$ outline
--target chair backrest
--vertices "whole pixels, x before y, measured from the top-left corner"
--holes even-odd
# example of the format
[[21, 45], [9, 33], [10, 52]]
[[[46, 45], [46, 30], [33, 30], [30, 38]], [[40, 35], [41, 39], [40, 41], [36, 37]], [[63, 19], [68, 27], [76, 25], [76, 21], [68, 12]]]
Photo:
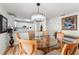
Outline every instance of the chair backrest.
[[57, 37], [56, 37], [59, 41], [63, 40], [64, 36], [64, 33], [60, 32], [57, 32]]
[[37, 49], [37, 45], [35, 40], [22, 40], [20, 43], [22, 47], [24, 53], [29, 54], [27, 55], [35, 54]]
[[42, 45], [42, 47], [50, 46], [49, 45], [49, 43], [50, 39], [48, 35], [48, 32], [47, 31], [43, 31], [43, 36], [41, 41]]
[[61, 52], [62, 55], [72, 55], [76, 52], [77, 46], [76, 44], [65, 44]]
[[16, 35], [16, 39], [18, 42], [21, 38], [19, 33], [17, 31]]
[[47, 31], [43, 31], [43, 37], [49, 40], [50, 38]]
[[29, 39], [32, 40], [30, 39], [35, 39], [35, 32], [33, 31], [28, 31]]
[[[62, 50], [63, 43], [64, 33], [60, 32], [57, 32], [57, 36], [56, 34], [57, 37], [56, 38], [58, 41], [61, 48]], [[60, 49], [60, 51], [61, 51], [61, 50]]]
[[48, 32], [47, 31], [43, 31], [43, 36], [48, 36]]
[[16, 38], [19, 43], [19, 53], [20, 55], [24, 53], [25, 54], [32, 55], [30, 54], [36, 53], [37, 49], [37, 41], [35, 40], [25, 40], [19, 37], [19, 33], [17, 33], [16, 36]]

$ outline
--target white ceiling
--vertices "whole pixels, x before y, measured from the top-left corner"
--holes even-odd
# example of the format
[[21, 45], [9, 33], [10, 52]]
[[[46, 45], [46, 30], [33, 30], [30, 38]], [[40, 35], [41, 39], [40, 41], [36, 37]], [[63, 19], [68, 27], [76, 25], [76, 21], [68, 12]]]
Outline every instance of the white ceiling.
[[[41, 3], [40, 8], [40, 12], [47, 16], [47, 19], [52, 19], [50, 18], [58, 17], [65, 14], [70, 14], [71, 13], [78, 12], [79, 10], [79, 3]], [[32, 15], [36, 13], [37, 13], [37, 8], [36, 3], [1, 3], [3, 7], [7, 12], [15, 14], [17, 17], [24, 18], [31, 18]]]

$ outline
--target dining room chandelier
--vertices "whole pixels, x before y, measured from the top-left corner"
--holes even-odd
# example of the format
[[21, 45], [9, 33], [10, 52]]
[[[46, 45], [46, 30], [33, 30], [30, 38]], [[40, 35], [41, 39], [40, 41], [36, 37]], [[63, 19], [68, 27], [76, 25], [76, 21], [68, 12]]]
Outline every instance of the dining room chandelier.
[[34, 21], [38, 22], [42, 22], [45, 21], [43, 20], [47, 18], [42, 14], [39, 12], [39, 9], [40, 3], [37, 3], [37, 14], [32, 15], [31, 20]]

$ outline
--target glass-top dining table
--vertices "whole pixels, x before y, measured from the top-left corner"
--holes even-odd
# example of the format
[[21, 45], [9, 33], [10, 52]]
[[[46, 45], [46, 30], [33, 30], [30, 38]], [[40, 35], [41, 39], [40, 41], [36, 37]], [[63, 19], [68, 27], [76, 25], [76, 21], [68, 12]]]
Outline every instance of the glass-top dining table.
[[57, 40], [57, 38], [56, 40], [53, 36], [51, 39], [50, 35], [42, 36], [44, 35], [40, 36], [36, 36], [37, 44], [37, 48], [40, 50], [42, 50], [46, 53], [50, 52], [51, 50], [58, 49], [60, 48], [59, 44]]

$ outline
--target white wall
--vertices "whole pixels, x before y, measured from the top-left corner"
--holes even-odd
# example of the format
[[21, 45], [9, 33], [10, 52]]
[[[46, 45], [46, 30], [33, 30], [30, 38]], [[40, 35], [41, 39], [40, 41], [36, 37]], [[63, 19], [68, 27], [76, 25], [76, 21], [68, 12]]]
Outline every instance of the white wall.
[[[8, 41], [7, 34], [6, 33], [2, 33], [2, 35], [0, 32], [0, 54], [2, 54], [4, 50], [5, 50], [8, 45]], [[2, 8], [1, 3], [0, 5], [0, 14], [1, 14], [7, 18], [8, 18], [7, 12]]]
[[7, 33], [2, 33], [4, 34], [0, 34], [0, 54], [2, 54], [4, 52], [8, 45], [8, 42]]
[[49, 20], [47, 24], [47, 28], [48, 32], [51, 37], [53, 36], [55, 32], [60, 31], [60, 25], [61, 27], [60, 20], [57, 20], [60, 18], [55, 18], [50, 20]]
[[[71, 14], [60, 17], [54, 18], [50, 20], [49, 21], [47, 25], [49, 33], [49, 34], [53, 36], [54, 33], [56, 32], [60, 32], [61, 31], [65, 33], [67, 35], [75, 36], [79, 36], [79, 12], [77, 12], [72, 14]], [[61, 30], [61, 20], [63, 17], [72, 16], [73, 15], [77, 15], [77, 30], [71, 30], [73, 31], [69, 30]]]

